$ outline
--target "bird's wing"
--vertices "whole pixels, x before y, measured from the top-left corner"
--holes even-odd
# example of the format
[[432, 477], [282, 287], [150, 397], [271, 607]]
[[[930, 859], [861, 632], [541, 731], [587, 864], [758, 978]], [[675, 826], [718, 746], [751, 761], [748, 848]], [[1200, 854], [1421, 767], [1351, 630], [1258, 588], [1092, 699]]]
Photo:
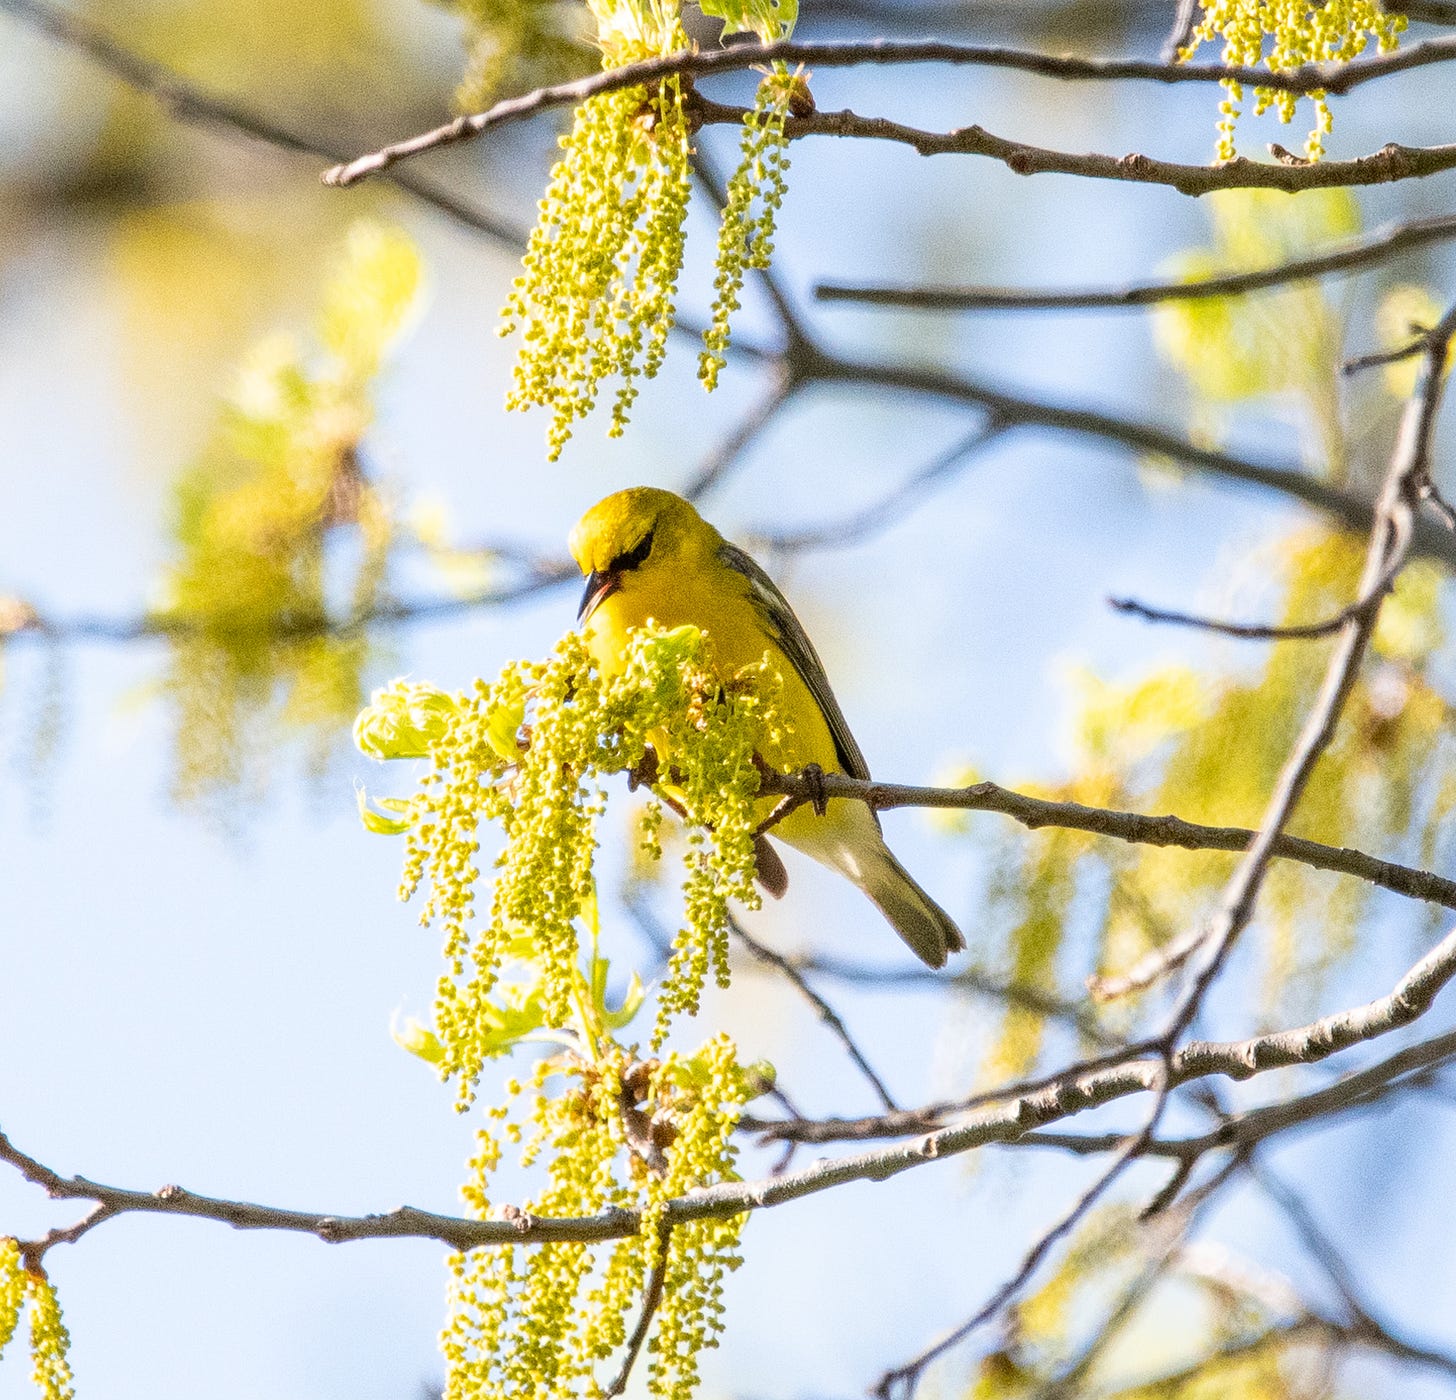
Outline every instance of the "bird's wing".
[[828, 724], [840, 763], [845, 773], [858, 779], [869, 780], [870, 776], [864, 757], [832, 692], [823, 666], [803, 627], [780, 591], [767, 574], [748, 554], [736, 546], [725, 542], [719, 551], [722, 562], [749, 580], [752, 599], [773, 637], [811, 693]]

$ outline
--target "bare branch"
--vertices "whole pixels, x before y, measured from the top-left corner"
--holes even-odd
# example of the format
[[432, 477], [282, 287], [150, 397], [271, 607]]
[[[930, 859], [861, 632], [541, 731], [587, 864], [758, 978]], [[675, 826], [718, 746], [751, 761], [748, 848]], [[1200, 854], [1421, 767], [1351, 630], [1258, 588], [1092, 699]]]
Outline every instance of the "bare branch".
[[[1192, 197], [1229, 189], [1272, 189], [1292, 193], [1321, 188], [1360, 187], [1424, 178], [1456, 168], [1456, 144], [1418, 147], [1391, 142], [1371, 154], [1351, 159], [1309, 162], [1296, 158], [1266, 162], [1240, 157], [1214, 165], [1191, 165], [1134, 153], [1122, 155], [1065, 152], [999, 136], [977, 125], [940, 132], [921, 129], [879, 117], [868, 117], [846, 110], [789, 118], [784, 131], [791, 141], [817, 135], [884, 141], [908, 146], [922, 156], [963, 155], [993, 159], [1020, 175], [1061, 174], [1093, 179], [1165, 186]], [[704, 125], [740, 122], [746, 109], [700, 101], [697, 105]]]
[[1252, 918], [1276, 846], [1322, 756], [1332, 741], [1378, 620], [1381, 603], [1409, 554], [1422, 482], [1429, 479], [1429, 453], [1443, 392], [1446, 349], [1456, 329], [1455, 305], [1432, 332], [1417, 388], [1408, 402], [1377, 507], [1354, 610], [1342, 626], [1319, 691], [1278, 779], [1259, 830], [1229, 881], [1206, 940], [1211, 953], [1180, 1000], [1167, 1033], [1170, 1039], [1186, 1030], [1198, 1013], [1203, 998], [1218, 976], [1233, 945]]
[[[1188, 1169], [1208, 1152], [1231, 1148], [1246, 1154], [1259, 1143], [1293, 1128], [1321, 1126], [1345, 1113], [1374, 1106], [1405, 1086], [1412, 1076], [1430, 1073], [1456, 1059], [1456, 1030], [1402, 1050], [1380, 1062], [1316, 1090], [1228, 1116], [1217, 1128], [1197, 1136], [1159, 1139], [1148, 1144], [1147, 1155], [1179, 1159]], [[1125, 1135], [1027, 1133], [1016, 1144], [1049, 1147], [1086, 1156], [1117, 1150], [1126, 1141]]]
[[[702, 1218], [723, 1218], [804, 1198], [857, 1181], [876, 1181], [992, 1143], [1009, 1141], [1088, 1109], [1142, 1092], [1156, 1092], [1166, 1073], [1167, 1087], [1218, 1074], [1242, 1080], [1271, 1069], [1318, 1062], [1354, 1045], [1383, 1036], [1420, 1018], [1456, 972], [1456, 933], [1454, 929], [1385, 996], [1299, 1028], [1236, 1042], [1191, 1042], [1173, 1055], [1170, 1066], [1143, 1058], [1086, 1073], [1074, 1068], [1048, 1086], [910, 1141], [817, 1163], [798, 1171], [756, 1181], [723, 1183], [668, 1201], [662, 1218], [668, 1226]], [[115, 1217], [136, 1212], [204, 1218], [239, 1228], [303, 1232], [330, 1243], [389, 1238], [429, 1238], [463, 1251], [507, 1242], [600, 1241], [639, 1233], [641, 1212], [617, 1208], [580, 1218], [538, 1218], [516, 1210], [506, 1219], [482, 1221], [433, 1213], [406, 1206], [381, 1214], [350, 1216], [292, 1210], [198, 1195], [172, 1185], [152, 1193], [107, 1185], [79, 1177], [66, 1177], [19, 1150], [0, 1132], [0, 1156], [53, 1198], [103, 1203]], [[811, 1137], [798, 1122], [792, 1135], [803, 1141], [834, 1141], [831, 1131]]]
[[[557, 107], [574, 106], [601, 94], [651, 84], [675, 75], [698, 78], [716, 73], [747, 70], [778, 62], [815, 68], [932, 63], [996, 67], [1072, 81], [1152, 81], [1168, 84], [1205, 84], [1232, 81], [1281, 91], [1342, 93], [1393, 73], [1456, 58], [1456, 41], [1441, 38], [1378, 57], [1346, 63], [1307, 65], [1279, 74], [1257, 66], [1194, 65], [1131, 59], [1095, 59], [941, 41], [785, 42], [683, 52], [623, 66], [498, 102], [484, 112], [463, 116], [434, 129], [333, 167], [321, 176], [327, 185], [347, 186], [385, 171], [400, 161], [478, 137], [492, 129]], [[791, 121], [792, 135], [830, 130], [805, 117]]]
[[[916, 787], [855, 779], [846, 775], [825, 773], [821, 776], [826, 797], [859, 799], [878, 811], [903, 807], [993, 812], [1009, 817], [1028, 828], [1054, 827], [1084, 831], [1128, 842], [1194, 850], [1247, 851], [1255, 833], [1245, 828], [1203, 826], [1174, 816], [1151, 816], [1031, 797], [986, 781], [961, 788]], [[1403, 895], [1456, 909], [1456, 882], [1435, 874], [1383, 861], [1364, 853], [1281, 834], [1273, 844], [1273, 855], [1321, 869], [1351, 875]], [[801, 774], [772, 774], [761, 777], [761, 791], [808, 798], [811, 787]]]
[[[1273, 1069], [1319, 1062], [1340, 1051], [1411, 1024], [1425, 1013], [1442, 987], [1456, 975], [1456, 933], [1456, 928], [1402, 978], [1391, 992], [1364, 1005], [1336, 1013], [1296, 1029], [1253, 1037], [1239, 1042], [1190, 1042], [1172, 1056], [1171, 1087], [1218, 1075], [1242, 1081]], [[935, 1138], [964, 1126], [1001, 1122], [1001, 1115], [1010, 1110], [1039, 1122], [1023, 1121], [1021, 1130], [987, 1140], [1006, 1141], [1081, 1111], [1151, 1087], [1149, 1057], [1159, 1050], [1156, 1041], [1128, 1047], [1126, 1060], [1089, 1073], [1081, 1064], [1042, 1080], [1039, 1088], [1019, 1094], [1003, 1108], [978, 1112], [965, 1123], [931, 1134]], [[797, 1119], [780, 1123], [760, 1122], [753, 1126], [767, 1138], [819, 1143], [905, 1136], [923, 1132], [953, 1107], [937, 1104], [924, 1109], [861, 1119]]]
[[605, 1400], [613, 1400], [624, 1393], [651, 1326], [652, 1321], [662, 1300], [666, 1277], [667, 1253], [671, 1236], [671, 1227], [663, 1225], [658, 1232], [657, 1251], [645, 1288], [639, 1319], [626, 1345], [625, 1353], [617, 1376], [604, 1392]]
[[1106, 600], [1113, 609], [1152, 623], [1179, 625], [1241, 639], [1264, 640], [1316, 639], [1331, 636], [1358, 615], [1359, 611], [1370, 606], [1369, 602], [1351, 604], [1321, 622], [1298, 625], [1270, 625], [1234, 623], [1181, 612], [1153, 608], [1134, 599], [1110, 597]]
[[1375, 1348], [1399, 1359], [1443, 1371], [1456, 1379], [1456, 1355], [1412, 1343], [1401, 1337], [1387, 1324], [1377, 1319], [1361, 1296], [1352, 1271], [1331, 1239], [1321, 1227], [1304, 1199], [1266, 1166], [1254, 1168], [1253, 1174], [1263, 1190], [1282, 1210], [1307, 1250], [1320, 1265], [1339, 1293], [1349, 1315], [1342, 1331], [1348, 1340]]
[[[1115, 310], [1143, 308], [1171, 301], [1235, 297], [1286, 284], [1360, 270], [1427, 245], [1456, 238], [1456, 214], [1390, 225], [1324, 252], [1263, 268], [1193, 280], [1134, 283], [1121, 288], [1049, 290], [983, 287], [867, 285], [821, 282], [813, 288], [816, 300], [931, 310], [978, 311]], [[1418, 345], [1406, 353], [1417, 353]]]

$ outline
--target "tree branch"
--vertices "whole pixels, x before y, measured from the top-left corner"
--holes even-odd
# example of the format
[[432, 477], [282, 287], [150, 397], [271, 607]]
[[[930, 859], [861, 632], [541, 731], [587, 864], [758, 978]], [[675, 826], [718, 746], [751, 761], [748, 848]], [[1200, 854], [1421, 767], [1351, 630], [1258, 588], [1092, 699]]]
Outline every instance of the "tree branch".
[[[1028, 828], [1052, 827], [1084, 831], [1136, 844], [1242, 853], [1248, 849], [1256, 833], [1246, 828], [1204, 826], [1173, 816], [1151, 816], [1031, 797], [986, 781], [961, 788], [916, 787], [856, 779], [846, 775], [825, 773], [822, 780], [825, 797], [857, 799], [878, 811], [903, 807], [993, 812], [1009, 817]], [[1407, 896], [1456, 910], [1456, 881], [1372, 857], [1367, 854], [1281, 834], [1273, 843], [1273, 855], [1317, 868], [1350, 875]], [[761, 792], [810, 799], [813, 785], [802, 774], [761, 774]]]
[[[106, 1206], [113, 1217], [137, 1212], [208, 1219], [240, 1229], [270, 1229], [310, 1234], [328, 1243], [390, 1238], [428, 1238], [462, 1251], [504, 1243], [589, 1242], [625, 1237], [640, 1231], [641, 1212], [614, 1208], [586, 1218], [539, 1218], [514, 1210], [508, 1219], [482, 1221], [433, 1213], [406, 1206], [385, 1213], [355, 1216], [293, 1210], [199, 1195], [172, 1185], [150, 1193], [62, 1175], [19, 1150], [0, 1132], [0, 1157], [53, 1198], [92, 1201]], [[1045, 1087], [910, 1141], [817, 1163], [798, 1171], [756, 1181], [722, 1183], [667, 1202], [663, 1219], [669, 1225], [769, 1208], [859, 1181], [881, 1181], [937, 1160], [1015, 1138], [1076, 1114], [1157, 1087], [1166, 1066], [1143, 1058], [1086, 1073], [1076, 1067]], [[1385, 996], [1299, 1028], [1236, 1042], [1191, 1042], [1174, 1055], [1167, 1070], [1168, 1088], [1215, 1074], [1242, 1080], [1275, 1068], [1318, 1062], [1354, 1045], [1383, 1036], [1420, 1018], [1456, 972], [1456, 933], [1454, 929]], [[824, 1142], [846, 1137], [843, 1122], [785, 1124], [784, 1139]]]
[[983, 287], [869, 285], [819, 282], [812, 293], [817, 300], [932, 310], [975, 311], [1015, 311], [1136, 309], [1172, 301], [1242, 296], [1275, 286], [1359, 270], [1427, 245], [1456, 238], [1456, 214], [1388, 225], [1363, 238], [1338, 245], [1327, 251], [1264, 268], [1186, 281], [1134, 283], [1121, 288], [1049, 290]]
[[[1432, 951], [1401, 978], [1391, 992], [1364, 1005], [1333, 1014], [1299, 1028], [1234, 1042], [1190, 1042], [1173, 1056], [1169, 1085], [1174, 1088], [1199, 1079], [1220, 1076], [1242, 1081], [1276, 1068], [1317, 1063], [1343, 1050], [1409, 1025], [1425, 1013], [1442, 987], [1456, 975], [1456, 932], [1454, 928]], [[1128, 1059], [1090, 1072], [1080, 1064], [1044, 1080], [1039, 1087], [1017, 1095], [1002, 1108], [978, 1112], [958, 1128], [1002, 1122], [1007, 1112], [1041, 1120], [989, 1140], [1005, 1141], [1076, 1113], [1149, 1088], [1150, 1057], [1158, 1047], [1152, 1042], [1128, 1048]], [[939, 1103], [923, 1109], [859, 1119], [803, 1119], [754, 1123], [765, 1139], [815, 1143], [870, 1140], [921, 1134], [955, 1108]]]
[[[1194, 65], [1133, 59], [1095, 59], [941, 41], [785, 42], [683, 52], [629, 64], [498, 102], [484, 112], [463, 116], [434, 129], [332, 167], [321, 176], [325, 184], [344, 187], [373, 176], [419, 154], [475, 139], [488, 131], [551, 109], [576, 105], [602, 94], [658, 82], [675, 75], [696, 78], [724, 72], [749, 70], [777, 62], [818, 68], [929, 63], [994, 67], [1070, 81], [1151, 81], [1168, 84], [1235, 82], [1294, 93], [1341, 93], [1391, 74], [1456, 58], [1456, 39], [1439, 38], [1393, 53], [1346, 63], [1307, 65], [1279, 74], [1257, 66]], [[828, 129], [807, 118], [790, 121], [797, 135]], [[839, 120], [851, 114], [830, 114]]]

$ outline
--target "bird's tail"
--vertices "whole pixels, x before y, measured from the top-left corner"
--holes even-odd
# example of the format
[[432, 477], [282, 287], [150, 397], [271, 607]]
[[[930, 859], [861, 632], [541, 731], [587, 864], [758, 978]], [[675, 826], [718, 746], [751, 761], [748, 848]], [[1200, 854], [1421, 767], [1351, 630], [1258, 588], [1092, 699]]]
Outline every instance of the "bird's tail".
[[906, 944], [920, 959], [932, 968], [943, 967], [950, 953], [963, 950], [966, 945], [962, 933], [946, 912], [923, 890], [881, 840], [873, 847], [856, 851], [858, 868], [850, 876], [878, 907]]

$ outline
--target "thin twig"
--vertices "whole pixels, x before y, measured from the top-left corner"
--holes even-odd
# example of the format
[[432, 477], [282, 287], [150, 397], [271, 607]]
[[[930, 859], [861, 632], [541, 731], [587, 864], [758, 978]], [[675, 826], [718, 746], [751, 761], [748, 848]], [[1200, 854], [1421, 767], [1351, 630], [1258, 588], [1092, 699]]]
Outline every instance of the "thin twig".
[[839, 1016], [825, 999], [814, 990], [790, 960], [756, 939], [744, 929], [737, 919], [730, 916], [729, 925], [731, 932], [755, 958], [777, 969], [815, 1010], [820, 1018], [841, 1044], [887, 1111], [894, 1112], [900, 1108], [880, 1076], [872, 1067]]
[[814, 287], [814, 297], [820, 301], [933, 310], [974, 311], [1065, 311], [1137, 309], [1172, 301], [1242, 296], [1268, 288], [1361, 269], [1427, 245], [1456, 238], [1456, 214], [1387, 225], [1364, 237], [1336, 246], [1324, 252], [1263, 268], [1185, 281], [1140, 282], [1125, 287], [1048, 290], [984, 287], [866, 285], [822, 282]]
[[624, 1393], [637, 1360], [644, 1345], [654, 1317], [662, 1300], [667, 1268], [667, 1253], [671, 1238], [671, 1227], [665, 1224], [658, 1231], [657, 1252], [645, 1287], [640, 1315], [630, 1338], [617, 1376], [604, 1392], [605, 1400], [613, 1400]]
[[1113, 609], [1152, 623], [1177, 625], [1247, 640], [1294, 640], [1326, 638], [1338, 631], [1362, 609], [1370, 606], [1369, 601], [1357, 602], [1346, 607], [1324, 620], [1316, 623], [1289, 625], [1272, 625], [1236, 623], [1175, 611], [1154, 608], [1131, 598], [1108, 597], [1107, 602]]
[[1383, 367], [1402, 362], [1424, 352], [1428, 343], [1428, 332], [1422, 330], [1404, 343], [1381, 351], [1371, 352], [1345, 360], [1340, 365], [1341, 375], [1349, 376], [1371, 368]]

